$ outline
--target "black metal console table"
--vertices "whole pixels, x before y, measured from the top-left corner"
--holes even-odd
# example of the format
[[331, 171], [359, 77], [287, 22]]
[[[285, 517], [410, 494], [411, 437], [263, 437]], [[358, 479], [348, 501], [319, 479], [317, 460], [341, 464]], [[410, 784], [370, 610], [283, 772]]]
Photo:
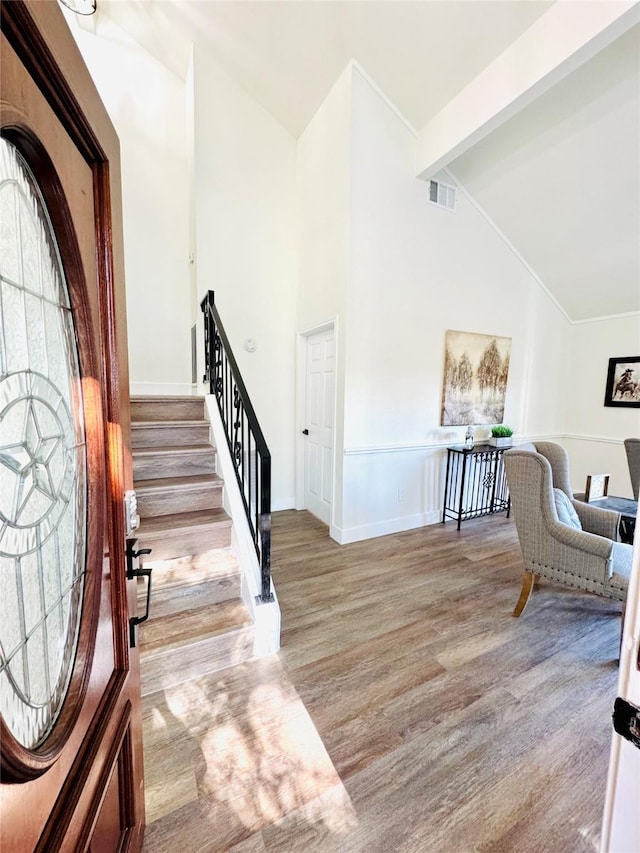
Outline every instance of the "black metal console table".
[[482, 443], [470, 448], [460, 445], [448, 447], [442, 522], [450, 518], [456, 519], [458, 531], [463, 520], [499, 512], [506, 510], [508, 518], [510, 509], [510, 501], [506, 479], [503, 458], [505, 447], [495, 447], [487, 443]]

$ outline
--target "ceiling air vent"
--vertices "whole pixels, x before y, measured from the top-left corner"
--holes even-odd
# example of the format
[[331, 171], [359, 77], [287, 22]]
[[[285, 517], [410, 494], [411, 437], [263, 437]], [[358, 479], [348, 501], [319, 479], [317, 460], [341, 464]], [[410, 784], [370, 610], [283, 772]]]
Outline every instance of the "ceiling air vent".
[[455, 211], [456, 203], [456, 191], [454, 187], [435, 180], [430, 180], [429, 195], [429, 200], [435, 204], [451, 211]]

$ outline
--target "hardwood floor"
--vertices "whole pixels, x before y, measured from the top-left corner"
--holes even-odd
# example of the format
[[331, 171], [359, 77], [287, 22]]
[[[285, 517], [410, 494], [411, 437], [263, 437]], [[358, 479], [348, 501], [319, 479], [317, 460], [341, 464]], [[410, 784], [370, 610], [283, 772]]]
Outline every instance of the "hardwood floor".
[[289, 511], [273, 515], [273, 573], [282, 611], [282, 652], [145, 697], [145, 766], [149, 796], [145, 851], [235, 851], [239, 853], [314, 851], [385, 853], [465, 853], [469, 851], [573, 853], [598, 849], [611, 732], [610, 715], [616, 692], [620, 604], [541, 581], [521, 619], [511, 617], [520, 590], [521, 564], [514, 523], [501, 516], [464, 523], [459, 533], [451, 522], [341, 547], [329, 539], [326, 528], [307, 513]]

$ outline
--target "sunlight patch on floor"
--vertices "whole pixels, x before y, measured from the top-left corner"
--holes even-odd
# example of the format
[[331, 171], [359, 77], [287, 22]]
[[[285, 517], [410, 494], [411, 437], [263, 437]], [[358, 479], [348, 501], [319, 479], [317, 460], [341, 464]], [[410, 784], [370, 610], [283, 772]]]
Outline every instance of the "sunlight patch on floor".
[[203, 677], [163, 692], [166, 706], [177, 725], [193, 744], [197, 742], [199, 756], [190, 755], [188, 750], [176, 750], [175, 760], [181, 760], [181, 755], [194, 767], [199, 797], [204, 804], [209, 803], [210, 819], [222, 808], [231, 811], [244, 827], [252, 831], [283, 820], [290, 814], [305, 807], [305, 819], [332, 832], [340, 832], [358, 822], [348, 795], [302, 701], [290, 684], [286, 683], [279, 665], [270, 671], [278, 677], [248, 688], [241, 703], [237, 701], [237, 692], [211, 683]]
[[162, 714], [158, 708], [154, 707], [152, 710], [152, 727], [154, 731], [166, 731], [167, 727], [167, 724]]
[[593, 851], [598, 851], [600, 846], [600, 838], [598, 833], [594, 832], [592, 828], [588, 827], [581, 827], [578, 831], [581, 836]]

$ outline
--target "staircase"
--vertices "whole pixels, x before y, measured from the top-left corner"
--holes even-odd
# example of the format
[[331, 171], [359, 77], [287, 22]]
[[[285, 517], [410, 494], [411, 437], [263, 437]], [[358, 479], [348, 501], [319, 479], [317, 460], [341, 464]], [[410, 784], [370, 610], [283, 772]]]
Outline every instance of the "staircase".
[[[238, 564], [230, 549], [232, 521], [223, 507], [223, 482], [216, 473], [216, 452], [211, 442], [203, 397], [131, 397], [133, 473], [141, 524], [136, 534], [137, 549], [152, 548], [151, 556], [140, 558], [144, 565], [153, 567], [150, 619], [139, 627], [142, 693], [146, 695], [252, 658], [254, 639], [253, 622], [240, 596], [241, 576]], [[141, 581], [139, 611], [143, 609], [147, 586]]]

